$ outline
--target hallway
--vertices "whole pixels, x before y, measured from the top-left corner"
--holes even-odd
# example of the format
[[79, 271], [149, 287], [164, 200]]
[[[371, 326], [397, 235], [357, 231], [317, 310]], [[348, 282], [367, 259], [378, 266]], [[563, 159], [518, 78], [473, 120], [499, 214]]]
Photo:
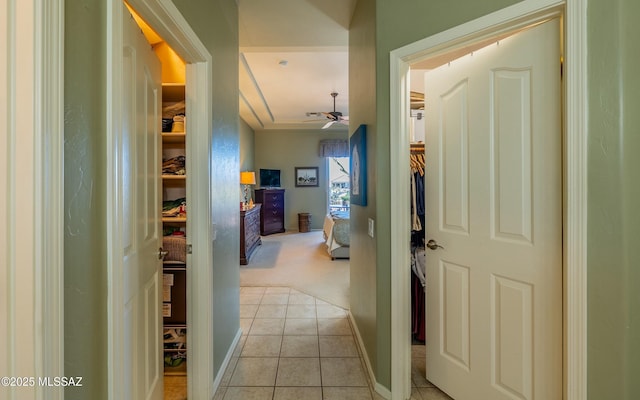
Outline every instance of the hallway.
[[[383, 399], [371, 387], [347, 312], [341, 308], [287, 287], [245, 287], [240, 290], [240, 312], [243, 335], [215, 396], [215, 400], [286, 400], [290, 399], [321, 400], [379, 400]], [[449, 398], [423, 378], [417, 368], [412, 375], [412, 400], [444, 400]], [[424, 365], [424, 352], [413, 355]]]

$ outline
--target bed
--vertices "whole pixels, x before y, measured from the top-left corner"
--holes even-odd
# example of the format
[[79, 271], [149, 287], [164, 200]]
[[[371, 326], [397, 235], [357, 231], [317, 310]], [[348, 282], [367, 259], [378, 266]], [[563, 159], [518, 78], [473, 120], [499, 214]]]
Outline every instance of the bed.
[[323, 234], [327, 248], [327, 251], [333, 260], [337, 258], [349, 258], [350, 234], [350, 229], [349, 212], [333, 212], [326, 215], [323, 226]]

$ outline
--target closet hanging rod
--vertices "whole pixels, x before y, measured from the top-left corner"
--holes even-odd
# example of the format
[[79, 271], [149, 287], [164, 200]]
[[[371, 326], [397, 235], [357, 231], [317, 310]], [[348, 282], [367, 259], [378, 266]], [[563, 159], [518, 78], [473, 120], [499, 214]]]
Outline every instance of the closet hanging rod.
[[411, 143], [410, 146], [410, 151], [413, 153], [423, 153], [425, 148], [424, 145], [424, 143]]

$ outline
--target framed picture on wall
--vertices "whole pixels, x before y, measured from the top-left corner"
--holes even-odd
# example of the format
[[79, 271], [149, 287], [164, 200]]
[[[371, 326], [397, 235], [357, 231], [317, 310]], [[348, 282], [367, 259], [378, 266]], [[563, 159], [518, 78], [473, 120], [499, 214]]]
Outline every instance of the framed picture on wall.
[[295, 167], [295, 187], [319, 187], [318, 167]]
[[360, 125], [351, 136], [349, 141], [350, 147], [350, 188], [351, 186], [350, 203], [362, 206], [367, 206], [367, 180], [366, 157], [366, 125]]

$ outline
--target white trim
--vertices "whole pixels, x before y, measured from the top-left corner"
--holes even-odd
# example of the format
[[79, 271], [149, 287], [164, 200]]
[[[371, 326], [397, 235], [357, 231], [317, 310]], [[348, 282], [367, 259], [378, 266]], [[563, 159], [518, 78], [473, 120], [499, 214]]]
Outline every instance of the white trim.
[[211, 174], [212, 147], [211, 143], [212, 121], [211, 123], [212, 62], [195, 63], [187, 64], [187, 84], [186, 88], [188, 117], [187, 128], [187, 169], [189, 173], [187, 181], [187, 208], [191, 214], [187, 226], [187, 237], [191, 238], [193, 248], [187, 276], [187, 340], [189, 344], [187, 352], [188, 374], [188, 397], [208, 399], [212, 398], [215, 392], [213, 362], [214, 358], [213, 305], [213, 286], [212, 249]]
[[[567, 0], [566, 65], [567, 86], [565, 116], [567, 121], [565, 163], [567, 171], [566, 189], [567, 194], [565, 258], [565, 305], [567, 312], [565, 319], [566, 337], [565, 360], [565, 399], [570, 400], [586, 400], [586, 333], [586, 286], [586, 187], [587, 183], [586, 84], [586, 0]], [[402, 183], [408, 171], [407, 157], [409, 145], [408, 129], [403, 129], [407, 119], [401, 117], [408, 113], [406, 84], [410, 64], [462, 47], [467, 44], [514, 30], [561, 13], [565, 2], [561, 0], [526, 0], [514, 5], [395, 50], [390, 53], [390, 112], [391, 130], [399, 133], [391, 144], [391, 174], [392, 180], [391, 219], [397, 223], [393, 224], [391, 250], [392, 258], [402, 265], [408, 265], [408, 242], [409, 223], [408, 216], [409, 192]], [[410, 269], [392, 269], [391, 283], [392, 319], [392, 372], [391, 383], [393, 399], [404, 399], [410, 388], [410, 378], [406, 372], [410, 359], [406, 350], [410, 345], [410, 326], [405, 321], [410, 305], [407, 292]]]
[[186, 63], [211, 62], [212, 58], [207, 49], [171, 0], [131, 0], [127, 2], [167, 43]]
[[471, 21], [404, 46], [391, 52], [391, 57], [405, 63], [410, 64], [453, 51], [471, 44], [528, 26], [533, 21], [540, 21], [558, 14], [559, 9], [564, 4], [564, 0], [524, 0], [524, 1]]
[[[0, 102], [3, 127], [0, 132], [5, 167], [0, 174], [0, 186], [3, 192], [0, 202], [0, 220], [4, 231], [0, 236], [0, 291], [4, 294], [0, 300], [0, 309], [5, 328], [0, 331], [0, 339], [7, 349], [4, 365], [0, 367], [0, 376], [64, 376], [63, 293], [63, 178], [62, 174], [63, 152], [63, 27], [64, 4], [62, 0], [35, 0], [27, 1], [9, 0], [2, 3], [4, 29], [0, 36], [2, 52], [5, 56], [0, 67], [0, 79], [5, 83], [0, 94]], [[27, 396], [40, 399], [63, 399], [63, 388], [46, 388], [37, 386], [20, 389], [0, 387], [0, 397]]]
[[565, 61], [566, 91], [565, 97], [567, 105], [565, 110], [566, 132], [566, 182], [567, 206], [565, 214], [566, 221], [565, 272], [567, 279], [565, 297], [565, 308], [567, 312], [565, 324], [565, 387], [567, 400], [581, 400], [587, 398], [587, 223], [587, 173], [588, 169], [587, 156], [588, 99], [587, 80], [587, 0], [567, 0], [566, 13]]
[[234, 354], [242, 336], [243, 331], [239, 328], [229, 350], [228, 348], [227, 353], [215, 378], [213, 382], [213, 389], [215, 393], [220, 386], [223, 378], [226, 373]]
[[[189, 397], [209, 399], [214, 395], [212, 295], [213, 280], [211, 262], [213, 246], [211, 238], [211, 195], [209, 179], [212, 154], [210, 143], [212, 128], [212, 58], [208, 51], [171, 0], [129, 0], [129, 4], [173, 49], [187, 64], [187, 106], [189, 111], [187, 143], [189, 177], [187, 181], [187, 196], [190, 213], [187, 236], [197, 241], [193, 243], [193, 252], [189, 260], [190, 267], [187, 276], [187, 326], [187, 339], [189, 343], [187, 358], [189, 372], [187, 376]], [[115, 312], [123, 306], [118, 303], [122, 289], [111, 283], [121, 282], [122, 255], [114, 244], [119, 240], [117, 227], [121, 222], [115, 218], [118, 214], [117, 202], [118, 188], [115, 184], [119, 172], [114, 169], [113, 155], [118, 143], [114, 128], [118, 126], [121, 117], [114, 105], [122, 91], [122, 79], [117, 67], [122, 64], [122, 35], [117, 24], [121, 20], [116, 7], [122, 0], [110, 0], [107, 38], [108, 48], [107, 87], [111, 88], [107, 95], [107, 116], [109, 136], [107, 142], [107, 181], [109, 197], [107, 205], [109, 274], [110, 289], [109, 298], [109, 399], [122, 398], [120, 391], [123, 386], [122, 368], [124, 355], [120, 352], [122, 341], [122, 327]]]
[[[390, 63], [391, 84], [390, 101], [391, 106], [390, 125], [394, 131], [393, 127], [398, 127], [396, 140], [391, 140], [390, 149], [391, 173], [391, 208], [391, 240], [391, 258], [396, 265], [410, 266], [410, 213], [408, 209], [410, 193], [409, 179], [397, 179], [401, 176], [405, 178], [409, 175], [409, 151], [410, 143], [408, 123], [410, 106], [409, 101], [409, 87], [410, 69], [409, 64], [396, 57], [392, 53]], [[407, 399], [411, 397], [411, 337], [410, 328], [411, 324], [410, 307], [411, 292], [409, 291], [411, 279], [409, 268], [392, 268], [391, 281], [391, 381], [392, 394], [391, 399]], [[407, 270], [398, 273], [400, 269]]]
[[368, 375], [369, 381], [373, 389], [381, 396], [385, 399], [391, 399], [391, 392], [384, 386], [377, 382], [374, 371], [370, 363], [370, 359], [367, 352], [361, 335], [358, 329], [358, 326], [352, 313], [348, 311], [349, 318], [351, 327], [356, 338], [357, 347], [358, 347], [360, 356], [365, 363], [366, 370]]
[[[37, 93], [42, 95], [41, 101], [35, 101], [39, 108], [40, 124], [37, 128], [39, 132], [37, 157], [42, 165], [36, 170], [41, 177], [35, 181], [39, 192], [36, 203], [39, 214], [36, 226], [41, 226], [40, 235], [41, 244], [37, 264], [41, 269], [37, 274], [41, 280], [38, 291], [36, 304], [41, 307], [43, 331], [38, 352], [41, 358], [42, 370], [37, 376], [64, 376], [64, 181], [63, 169], [64, 159], [64, 0], [38, 0], [38, 31], [41, 30], [36, 37], [39, 42], [36, 63], [38, 69], [37, 78]], [[64, 388], [48, 388], [42, 391], [44, 399], [64, 399]]]
[[122, 242], [121, 234], [123, 224], [119, 201], [120, 195], [119, 177], [122, 173], [117, 169], [120, 164], [117, 160], [121, 146], [121, 134], [119, 133], [123, 117], [118, 105], [123, 95], [123, 78], [122, 73], [123, 57], [122, 53], [123, 43], [122, 21], [123, 3], [118, 0], [111, 0], [107, 5], [107, 46], [106, 87], [111, 89], [106, 92], [106, 175], [107, 194], [106, 209], [108, 284], [107, 319], [108, 327], [107, 339], [108, 379], [108, 400], [115, 400], [127, 398], [125, 394], [126, 380], [124, 374], [127, 354], [124, 353], [124, 324], [122, 317], [124, 308], [123, 265], [123, 255], [122, 246], [117, 245]]

